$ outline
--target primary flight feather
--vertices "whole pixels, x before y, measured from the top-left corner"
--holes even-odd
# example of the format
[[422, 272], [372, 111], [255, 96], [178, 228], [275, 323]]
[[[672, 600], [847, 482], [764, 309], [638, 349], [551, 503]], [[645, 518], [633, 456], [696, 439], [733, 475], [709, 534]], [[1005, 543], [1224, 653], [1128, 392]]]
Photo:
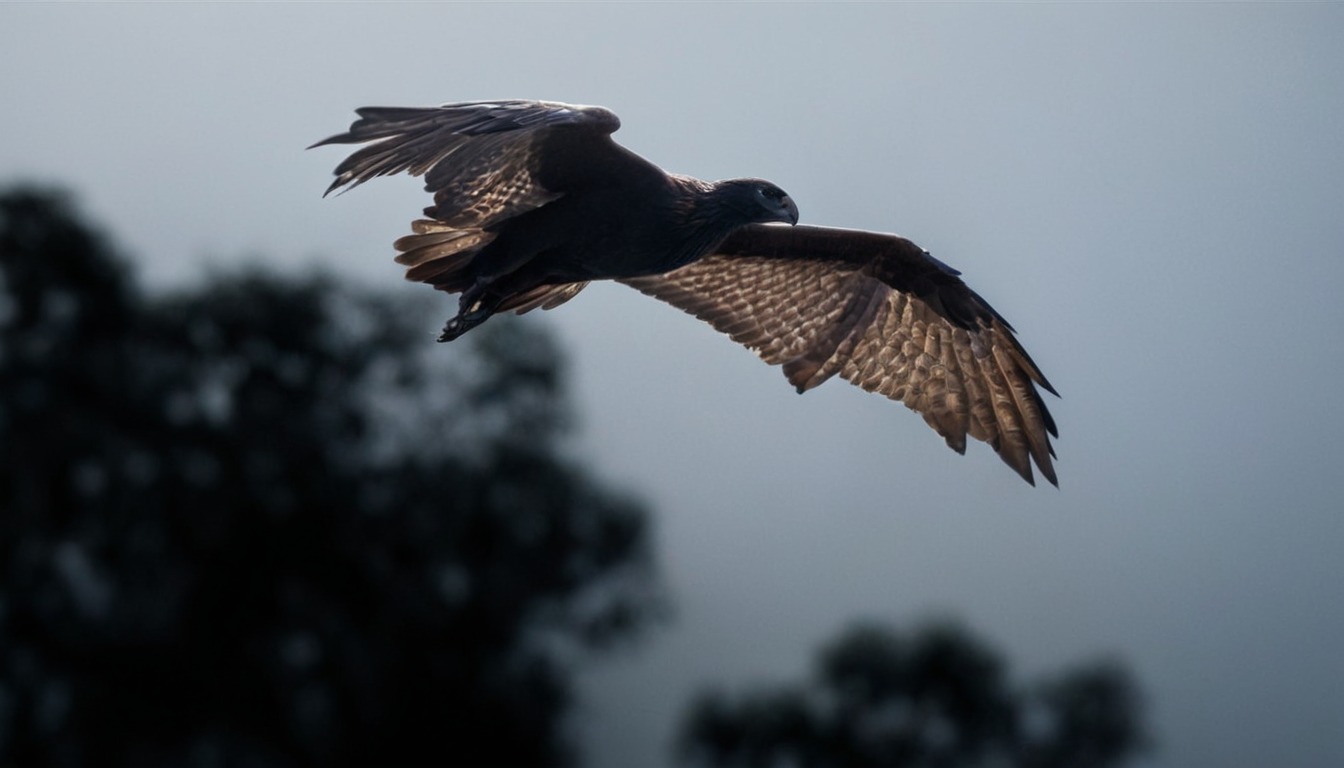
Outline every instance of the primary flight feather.
[[451, 104], [428, 108], [363, 107], [349, 130], [314, 144], [366, 144], [339, 165], [328, 191], [354, 187], [374, 177], [403, 172], [423, 177], [434, 202], [394, 246], [409, 278], [460, 296], [457, 314], [445, 324], [440, 341], [453, 340], [498, 312], [553, 308], [572, 298], [592, 279], [615, 279], [699, 317], [781, 369], [800, 393], [837, 374], [868, 391], [879, 392], [912, 408], [958, 452], [965, 452], [967, 435], [986, 442], [1023, 478], [1034, 485], [1032, 465], [1057, 486], [1050, 437], [1059, 434], [1037, 388], [1056, 392], [1018, 342], [1010, 325], [948, 267], [908, 240], [891, 234], [797, 225], [798, 210], [789, 196], [769, 181], [745, 178], [711, 182], [665, 172], [612, 140], [620, 120], [605, 108], [536, 101], [510, 100]]

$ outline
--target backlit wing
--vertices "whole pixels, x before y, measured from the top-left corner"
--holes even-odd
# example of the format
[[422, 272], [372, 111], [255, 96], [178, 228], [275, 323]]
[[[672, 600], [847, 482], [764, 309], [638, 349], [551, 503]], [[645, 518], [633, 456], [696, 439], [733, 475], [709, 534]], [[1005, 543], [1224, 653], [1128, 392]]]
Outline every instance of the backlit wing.
[[1036, 387], [1055, 392], [1017, 340], [1010, 325], [961, 281], [956, 271], [937, 261], [909, 240], [893, 235], [821, 227], [752, 225], [731, 236], [714, 255], [663, 275], [624, 279], [624, 283], [693, 314], [759, 354], [768, 363], [778, 366], [801, 393], [837, 374], [863, 388], [902, 402], [920, 415], [955, 450], [964, 454], [967, 435], [989, 443], [1007, 464], [1033, 485], [1032, 461], [1047, 480], [1057, 485], [1050, 437], [1058, 431]]

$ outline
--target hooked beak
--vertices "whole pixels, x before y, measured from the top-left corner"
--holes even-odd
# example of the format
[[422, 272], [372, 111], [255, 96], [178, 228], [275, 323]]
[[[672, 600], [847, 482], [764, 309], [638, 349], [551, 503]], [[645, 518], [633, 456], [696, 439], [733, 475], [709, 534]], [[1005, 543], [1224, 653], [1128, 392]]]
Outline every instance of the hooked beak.
[[783, 211], [788, 217], [780, 219], [784, 221], [791, 225], [796, 225], [799, 218], [799, 209], [790, 196], [785, 196], [781, 202]]

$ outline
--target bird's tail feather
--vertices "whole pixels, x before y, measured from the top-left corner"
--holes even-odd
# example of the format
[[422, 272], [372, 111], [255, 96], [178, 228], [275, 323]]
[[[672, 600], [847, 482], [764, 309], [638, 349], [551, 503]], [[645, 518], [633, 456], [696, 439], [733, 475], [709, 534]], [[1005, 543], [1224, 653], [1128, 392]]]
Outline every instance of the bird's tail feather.
[[470, 274], [470, 266], [475, 255], [495, 238], [495, 234], [478, 228], [457, 228], [430, 219], [421, 219], [412, 223], [413, 234], [399, 238], [393, 245], [400, 252], [394, 259], [408, 268], [406, 279], [428, 283], [442, 290], [456, 293], [464, 290], [474, 282], [474, 276]]

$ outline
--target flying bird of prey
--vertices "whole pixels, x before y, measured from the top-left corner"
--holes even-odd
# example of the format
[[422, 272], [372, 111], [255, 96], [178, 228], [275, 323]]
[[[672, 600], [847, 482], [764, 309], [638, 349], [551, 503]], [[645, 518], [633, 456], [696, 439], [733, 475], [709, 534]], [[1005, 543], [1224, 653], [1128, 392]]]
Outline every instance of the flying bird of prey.
[[409, 278], [461, 297], [439, 340], [453, 340], [498, 312], [554, 308], [574, 297], [590, 280], [614, 279], [701, 318], [781, 369], [800, 394], [837, 374], [859, 386], [901, 402], [918, 413], [959, 453], [964, 453], [967, 435], [988, 443], [1023, 478], [1034, 485], [1032, 462], [1051, 483], [1057, 484], [1050, 436], [1058, 432], [1037, 388], [1056, 393], [1015, 337], [1011, 326], [947, 266], [910, 241], [893, 234], [797, 225], [798, 209], [787, 193], [768, 181], [744, 178], [713, 182], [668, 173], [613, 141], [620, 120], [608, 109], [551, 102], [509, 100], [450, 104], [430, 108], [362, 107], [349, 130], [312, 145], [369, 143], [340, 163], [327, 193], [400, 171], [423, 177], [434, 202], [394, 246]]

